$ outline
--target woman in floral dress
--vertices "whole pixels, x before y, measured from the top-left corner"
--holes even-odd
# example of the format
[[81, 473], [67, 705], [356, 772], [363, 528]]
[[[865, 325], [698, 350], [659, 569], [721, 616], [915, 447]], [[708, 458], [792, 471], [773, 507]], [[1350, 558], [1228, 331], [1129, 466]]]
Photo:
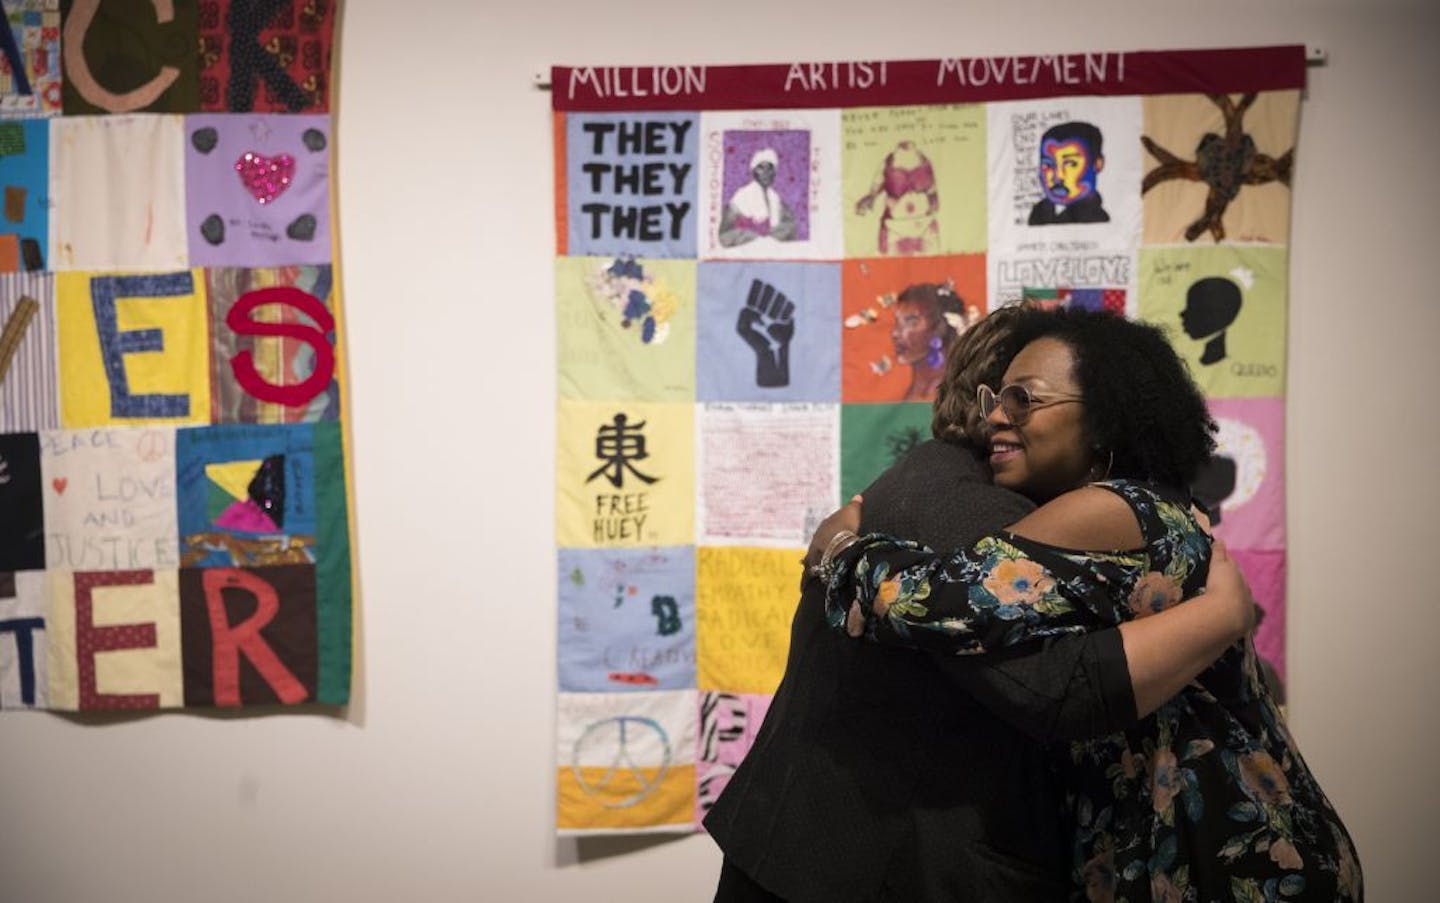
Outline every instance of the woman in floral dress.
[[[860, 524], [858, 502], [827, 519], [812, 547], [831, 549], [821, 567], [828, 584], [828, 616], [834, 628], [878, 642], [953, 653], [980, 653], [1057, 634], [1126, 624], [1175, 605], [1204, 588], [1212, 557], [1234, 567], [1198, 521], [1183, 491], [1213, 449], [1213, 424], [1183, 365], [1158, 330], [1111, 315], [1068, 310], [1026, 313], [1016, 327], [1014, 355], [999, 393], [982, 387], [981, 404], [991, 427], [991, 464], [997, 483], [1045, 504], [1008, 530], [986, 537], [967, 550], [942, 554], [878, 534], [848, 541], [844, 527]], [[1066, 792], [1064, 815], [1074, 836], [1071, 899], [1094, 901], [1226, 901], [1362, 900], [1361, 870], [1349, 834], [1304, 762], [1258, 670], [1253, 644], [1246, 638], [1179, 693], [1166, 701], [1137, 699], [1137, 709], [1151, 713], [1126, 731], [1056, 749], [1054, 763]]]

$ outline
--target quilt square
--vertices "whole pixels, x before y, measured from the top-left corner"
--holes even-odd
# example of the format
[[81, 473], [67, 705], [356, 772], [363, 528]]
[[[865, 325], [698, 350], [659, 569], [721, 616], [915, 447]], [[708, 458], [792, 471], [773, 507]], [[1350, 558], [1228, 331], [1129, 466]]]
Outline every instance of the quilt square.
[[62, 91], [63, 113], [68, 117], [140, 112], [181, 113], [198, 110], [197, 2], [101, 2], [97, 0], [72, 0], [61, 5], [63, 78]]
[[802, 548], [786, 549], [700, 546], [697, 551], [696, 609], [699, 628], [697, 644], [697, 685], [701, 690], [766, 695], [773, 695], [783, 675], [789, 645], [790, 627], [799, 597]]
[[35, 433], [0, 434], [0, 573], [19, 570], [42, 569], [46, 566], [45, 542], [44, 496], [39, 438]]
[[1142, 117], [1139, 97], [1065, 97], [988, 105], [989, 168], [992, 175], [990, 202], [990, 249], [1008, 252], [1035, 242], [1055, 250], [1055, 243], [1083, 241], [1102, 248], [1128, 248], [1136, 245], [1140, 227], [1140, 149], [1133, 144]]
[[243, 426], [231, 425], [181, 430], [176, 434], [176, 464], [177, 498], [182, 564], [187, 568], [314, 564], [319, 554], [317, 539], [317, 481], [323, 476], [316, 472], [314, 431], [310, 425]]
[[702, 114], [700, 180], [704, 220], [700, 244], [701, 258], [785, 259], [839, 259], [843, 250], [839, 210], [840, 176], [839, 111], [783, 110]]
[[87, 711], [143, 711], [184, 705], [177, 571], [141, 569], [69, 572], [52, 570], [48, 576], [50, 599], [46, 649], [50, 708]]
[[838, 505], [838, 404], [814, 404], [706, 403], [698, 411], [696, 462], [698, 476], [697, 521], [700, 542], [718, 545], [747, 545], [771, 547], [804, 547], [821, 519]]
[[986, 292], [985, 258], [979, 255], [959, 255], [950, 257], [852, 260], [843, 264], [842, 398], [847, 402], [932, 401], [945, 371], [947, 350], [956, 336], [982, 317]]
[[60, 46], [61, 12], [56, 0], [10, 0], [3, 5], [11, 39], [3, 48], [5, 64], [0, 73], [0, 118], [21, 117], [53, 117], [60, 114], [62, 106], [62, 88]]
[[558, 407], [559, 436], [570, 438], [557, 452], [557, 539], [561, 546], [622, 548], [691, 544], [694, 536], [694, 414], [692, 405], [631, 402], [584, 402], [563, 400]]
[[696, 394], [700, 401], [837, 402], [840, 394], [840, 268], [834, 263], [703, 262], [699, 267], [697, 296], [700, 322], [696, 359]]
[[198, 12], [200, 109], [209, 112], [253, 112], [324, 113], [329, 109], [335, 0], [257, 3], [246, 0], [201, 0]]
[[211, 333], [210, 377], [213, 417], [215, 423], [285, 423], [333, 421], [340, 417], [339, 344], [335, 314], [333, 269], [325, 265], [269, 269], [213, 268], [205, 271]]
[[193, 265], [263, 267], [296, 264], [326, 264], [331, 261], [329, 148], [331, 127], [329, 115], [225, 115], [204, 114], [185, 117], [185, 198], [189, 259]]
[[46, 273], [0, 274], [0, 431], [30, 431], [59, 428], [60, 408], [57, 354], [57, 318], [53, 275]]
[[953, 254], [984, 252], [987, 240], [985, 179], [987, 162], [985, 107], [978, 105], [938, 105], [919, 107], [868, 107], [841, 111], [844, 147], [843, 206], [846, 257], [854, 258]]
[[557, 702], [557, 829], [561, 834], [623, 830], [693, 831], [695, 803], [696, 693], [692, 690], [626, 694], [606, 693], [561, 693]]
[[131, 274], [67, 272], [56, 277], [56, 296], [62, 424], [67, 427], [122, 425], [207, 423], [211, 420], [209, 374], [208, 323], [201, 272], [183, 270], [169, 273]]
[[559, 385], [561, 397], [583, 399], [632, 399], [640, 401], [692, 401], [695, 390], [696, 275], [694, 262], [622, 257], [557, 258], [555, 274], [559, 336]]
[[1145, 97], [1142, 142], [1144, 149], [1144, 244], [1289, 243], [1291, 198], [1290, 183], [1293, 170], [1300, 98], [1299, 90], [1213, 96], [1189, 94]]
[[1208, 398], [1245, 398], [1281, 396], [1285, 388], [1288, 275], [1288, 254], [1283, 246], [1192, 246], [1143, 249], [1141, 256], [1139, 313], [1142, 318], [1165, 327], [1177, 352], [1188, 364], [1193, 378]]
[[319, 670], [316, 575], [310, 564], [249, 568], [183, 568], [179, 574], [180, 612], [184, 658], [184, 694], [186, 706], [234, 707], [260, 704], [295, 704], [315, 700]]
[[140, 429], [94, 429], [40, 433], [42, 485], [48, 568], [70, 571], [88, 571], [173, 569], [178, 566], [175, 479], [175, 434], [173, 428], [155, 427]]
[[562, 691], [613, 692], [687, 689], [695, 686], [695, 560], [693, 547], [657, 547], [648, 549], [560, 549], [558, 556], [559, 584], [559, 686]]
[[49, 268], [55, 270], [175, 270], [187, 267], [183, 118], [169, 115], [64, 116], [52, 122], [50, 182], [52, 228]]
[[0, 122], [0, 189], [3, 193], [3, 218], [0, 222], [0, 272], [45, 271], [50, 255], [49, 241], [51, 193], [49, 183], [50, 151], [50, 123], [46, 119]]
[[629, 256], [659, 258], [695, 258], [697, 245], [699, 116], [681, 113], [629, 114], [571, 114], [565, 117], [566, 145], [563, 194], [568, 226], [568, 253], [577, 256]]

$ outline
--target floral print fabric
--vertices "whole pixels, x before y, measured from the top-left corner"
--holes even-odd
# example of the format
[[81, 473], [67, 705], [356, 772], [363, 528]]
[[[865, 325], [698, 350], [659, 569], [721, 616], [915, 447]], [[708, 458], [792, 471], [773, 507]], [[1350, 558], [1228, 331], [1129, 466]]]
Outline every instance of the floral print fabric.
[[[1122, 733], [1056, 747], [1053, 762], [1065, 791], [1064, 814], [1075, 836], [1071, 899], [1103, 903], [1243, 901], [1363, 900], [1362, 873], [1351, 841], [1338, 816], [1304, 763], [1260, 674], [1249, 638], [1234, 646], [1176, 697]], [[892, 537], [868, 536], [841, 555], [828, 588], [827, 616], [832, 627], [879, 642], [953, 653], [980, 653], [1065, 632], [1096, 630], [1164, 610], [1204, 590], [1211, 544], [1185, 504], [1142, 483], [1120, 480], [1099, 484], [1125, 498], [1141, 525], [1145, 548], [1116, 554], [1067, 551], [1006, 533], [990, 535], [969, 549], [944, 555]]]

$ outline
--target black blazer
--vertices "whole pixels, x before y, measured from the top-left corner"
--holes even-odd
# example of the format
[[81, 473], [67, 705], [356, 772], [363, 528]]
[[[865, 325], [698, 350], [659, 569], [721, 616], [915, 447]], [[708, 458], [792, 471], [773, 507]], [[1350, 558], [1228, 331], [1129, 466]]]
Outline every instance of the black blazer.
[[[787, 669], [754, 745], [703, 822], [728, 859], [764, 888], [793, 903], [848, 901], [1050, 901], [1064, 899], [1068, 891], [1069, 841], [1060, 822], [1060, 790], [1053, 782], [1041, 744], [1112, 732], [1137, 718], [1118, 630], [1060, 637], [1035, 645], [982, 656], [941, 657], [849, 638], [829, 630], [824, 620], [823, 586], [810, 579], [794, 616]], [[935, 549], [958, 548], [1023, 516], [1032, 506], [1019, 496], [991, 485], [986, 467], [960, 446], [933, 441], [922, 444], [864, 491], [864, 530], [920, 540]]]

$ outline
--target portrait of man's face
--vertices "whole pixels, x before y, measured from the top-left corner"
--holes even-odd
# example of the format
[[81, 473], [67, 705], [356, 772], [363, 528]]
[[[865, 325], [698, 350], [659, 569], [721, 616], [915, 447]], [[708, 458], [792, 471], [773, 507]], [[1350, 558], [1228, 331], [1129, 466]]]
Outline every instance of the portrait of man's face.
[[1094, 160], [1087, 142], [1077, 137], [1063, 140], [1047, 139], [1043, 141], [1040, 150], [1039, 177], [1047, 198], [1055, 204], [1070, 205], [1095, 193], [1098, 172], [1103, 166], [1103, 159]]

